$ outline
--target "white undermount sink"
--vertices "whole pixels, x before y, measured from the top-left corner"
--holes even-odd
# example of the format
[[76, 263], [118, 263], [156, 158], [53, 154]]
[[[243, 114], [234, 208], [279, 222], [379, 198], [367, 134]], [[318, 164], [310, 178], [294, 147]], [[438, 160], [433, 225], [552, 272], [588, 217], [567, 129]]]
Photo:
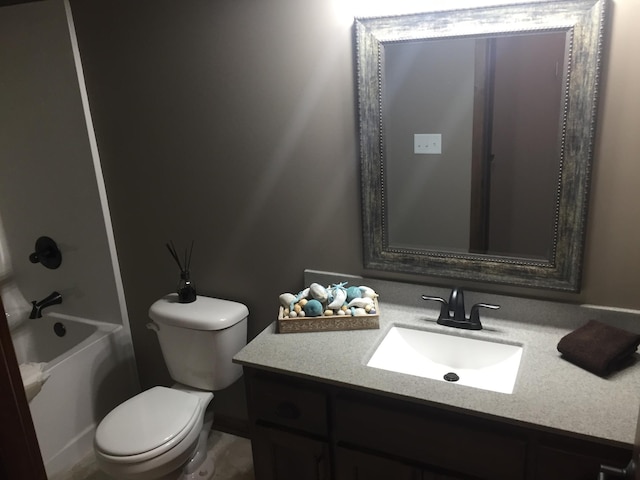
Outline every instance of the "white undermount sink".
[[513, 392], [523, 350], [521, 345], [506, 344], [488, 340], [465, 337], [457, 335], [394, 326], [389, 331], [368, 362], [366, 366], [438, 380], [453, 382], [462, 385], [509, 394]]

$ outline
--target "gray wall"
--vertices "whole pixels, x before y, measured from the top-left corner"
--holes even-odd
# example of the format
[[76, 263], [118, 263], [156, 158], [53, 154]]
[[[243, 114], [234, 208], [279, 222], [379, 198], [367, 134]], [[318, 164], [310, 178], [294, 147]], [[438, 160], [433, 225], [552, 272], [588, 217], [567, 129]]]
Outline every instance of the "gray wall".
[[240, 301], [249, 306], [251, 337], [277, 317], [277, 296], [285, 291], [302, 289], [304, 267], [354, 272], [360, 269], [359, 175], [356, 146], [350, 27], [334, 21], [329, 2], [266, 1], [80, 1], [72, 3], [91, 107], [106, 181], [137, 358], [143, 385], [168, 380], [154, 333], [145, 328], [148, 307], [156, 298], [175, 289], [179, 273], [163, 244], [172, 239], [180, 249], [195, 239], [191, 273], [200, 293]]
[[[174, 289], [179, 275], [163, 244], [171, 238], [182, 247], [194, 238], [193, 276], [201, 293], [245, 302], [251, 311], [250, 336], [276, 319], [278, 294], [303, 288], [303, 268], [363, 274], [361, 256], [359, 180], [351, 30], [334, 12], [331, 0], [188, 0], [138, 0], [72, 0], [72, 4], [96, 132], [104, 170], [142, 385], [169, 381], [154, 334], [145, 329], [148, 307], [156, 298]], [[605, 70], [582, 294], [576, 295], [477, 285], [476, 289], [519, 293], [523, 295], [640, 309], [640, 201], [640, 137], [636, 132], [640, 119], [640, 63], [627, 61], [638, 56], [631, 46], [640, 44], [640, 33], [629, 20], [640, 13], [636, 0], [616, 0], [613, 11], [613, 35]], [[409, 278], [417, 282], [453, 285], [449, 280], [383, 275], [387, 278]]]

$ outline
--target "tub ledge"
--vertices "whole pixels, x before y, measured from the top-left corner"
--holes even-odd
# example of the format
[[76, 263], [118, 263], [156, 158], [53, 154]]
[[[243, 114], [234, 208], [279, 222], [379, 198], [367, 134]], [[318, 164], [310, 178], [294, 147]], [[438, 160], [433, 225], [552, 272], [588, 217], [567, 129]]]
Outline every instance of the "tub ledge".
[[47, 363], [40, 363], [31, 362], [20, 364], [19, 367], [23, 382], [27, 399], [30, 402], [40, 391], [42, 387], [49, 377], [49, 374], [44, 371], [46, 367]]

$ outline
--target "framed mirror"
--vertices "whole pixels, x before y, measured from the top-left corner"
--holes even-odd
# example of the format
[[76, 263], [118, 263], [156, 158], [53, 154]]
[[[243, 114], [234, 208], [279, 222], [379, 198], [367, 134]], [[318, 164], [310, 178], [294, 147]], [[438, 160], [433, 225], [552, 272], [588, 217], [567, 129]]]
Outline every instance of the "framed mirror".
[[603, 37], [607, 0], [557, 0], [373, 18], [357, 18], [355, 23], [362, 187], [364, 263], [366, 269], [390, 271], [577, 292], [580, 286], [590, 175], [593, 152]]

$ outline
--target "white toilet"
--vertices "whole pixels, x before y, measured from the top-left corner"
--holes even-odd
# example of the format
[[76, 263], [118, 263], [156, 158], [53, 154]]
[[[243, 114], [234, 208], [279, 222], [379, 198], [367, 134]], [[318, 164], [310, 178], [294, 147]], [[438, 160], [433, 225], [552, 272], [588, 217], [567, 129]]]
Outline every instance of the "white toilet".
[[201, 296], [193, 303], [179, 303], [177, 294], [170, 294], [157, 301], [150, 307], [149, 316], [152, 321], [146, 326], [156, 331], [164, 358], [170, 374], [177, 383], [172, 388], [154, 387], [141, 393], [121, 404], [108, 414], [97, 427], [94, 444], [96, 459], [100, 468], [117, 479], [130, 480], [161, 479], [165, 480], [209, 479], [214, 475], [213, 459], [207, 458], [206, 445], [213, 418], [212, 413], [204, 414], [213, 397], [213, 391], [228, 387], [242, 376], [242, 367], [232, 363], [232, 358], [246, 343], [248, 309], [244, 304]]

